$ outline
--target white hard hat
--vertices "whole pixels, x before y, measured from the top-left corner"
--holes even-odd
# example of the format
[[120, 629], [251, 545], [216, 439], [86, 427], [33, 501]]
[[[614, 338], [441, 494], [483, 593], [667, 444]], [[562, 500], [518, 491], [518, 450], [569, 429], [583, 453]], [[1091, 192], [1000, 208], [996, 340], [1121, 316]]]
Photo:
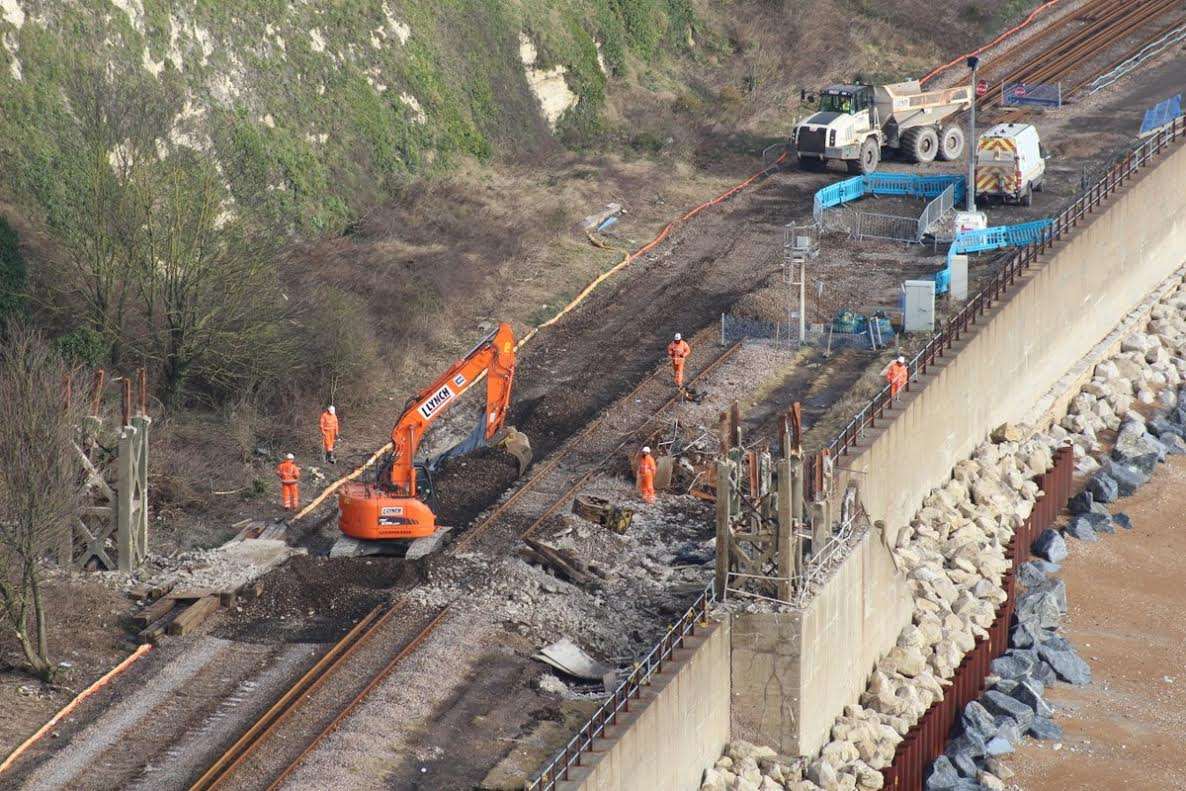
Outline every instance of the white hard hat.
[[645, 446], [641, 449], [643, 453], [648, 454], [651, 452], [651, 448], [649, 446]]
[[904, 356], [900, 356], [897, 358], [897, 362], [901, 363], [905, 363], [906, 361], [905, 357]]
[[678, 341], [682, 339], [682, 335], [681, 334], [677, 332], [674, 336], [674, 340]]
[[333, 405], [329, 405], [331, 406], [328, 406], [327, 411], [331, 414], [336, 414], [335, 408]]
[[287, 453], [285, 457], [288, 460], [294, 460], [295, 458], [294, 454], [292, 453]]

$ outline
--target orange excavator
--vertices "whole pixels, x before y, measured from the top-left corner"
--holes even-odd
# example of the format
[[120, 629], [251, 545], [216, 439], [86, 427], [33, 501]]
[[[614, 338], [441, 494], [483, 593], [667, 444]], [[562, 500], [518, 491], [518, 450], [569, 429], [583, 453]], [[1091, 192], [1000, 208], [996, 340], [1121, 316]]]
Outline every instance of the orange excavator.
[[[440, 526], [427, 500], [432, 498], [432, 471], [440, 462], [486, 446], [503, 447], [518, 460], [520, 475], [532, 461], [528, 437], [511, 427], [504, 427], [515, 368], [515, 342], [510, 324], [502, 323], [434, 382], [411, 399], [390, 434], [393, 449], [379, 466], [374, 483], [348, 482], [339, 492], [339, 527], [344, 536], [331, 551], [332, 556], [389, 553], [418, 557], [434, 550], [449, 528]], [[477, 426], [467, 439], [432, 461], [420, 464], [414, 459], [426, 429], [446, 412], [485, 372], [487, 381], [485, 410]]]

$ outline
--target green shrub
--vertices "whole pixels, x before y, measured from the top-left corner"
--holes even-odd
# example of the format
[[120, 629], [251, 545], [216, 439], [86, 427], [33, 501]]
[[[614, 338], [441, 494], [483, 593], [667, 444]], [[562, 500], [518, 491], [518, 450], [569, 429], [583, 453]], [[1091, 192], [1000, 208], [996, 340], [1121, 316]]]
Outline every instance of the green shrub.
[[0, 326], [11, 317], [23, 315], [27, 309], [27, 299], [25, 291], [27, 282], [26, 268], [19, 246], [18, 235], [3, 216], [0, 216]]
[[92, 367], [98, 367], [104, 364], [108, 359], [111, 348], [110, 343], [97, 331], [89, 327], [78, 327], [58, 337], [54, 341], [55, 347], [65, 360], [72, 363], [82, 364]]

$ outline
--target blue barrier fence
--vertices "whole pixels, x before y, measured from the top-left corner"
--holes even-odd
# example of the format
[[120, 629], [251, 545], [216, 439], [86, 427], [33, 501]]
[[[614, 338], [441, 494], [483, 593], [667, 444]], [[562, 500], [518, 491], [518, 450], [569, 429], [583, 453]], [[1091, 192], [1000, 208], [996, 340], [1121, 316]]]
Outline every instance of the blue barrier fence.
[[935, 275], [936, 295], [947, 293], [950, 287], [950, 274], [952, 259], [955, 255], [987, 251], [1014, 246], [1025, 246], [1037, 242], [1041, 237], [1042, 231], [1053, 223], [1049, 218], [1020, 224], [993, 227], [980, 230], [964, 231], [957, 233], [947, 253], [946, 267]]
[[877, 173], [846, 179], [818, 190], [814, 197], [813, 213], [816, 221], [820, 222], [824, 210], [870, 195], [879, 196], [903, 196], [925, 199], [935, 198], [950, 186], [955, 185], [954, 201], [958, 203], [963, 200], [965, 192], [965, 177], [961, 175], [925, 175]]
[[1182, 100], [1182, 94], [1176, 96], [1159, 103], [1145, 112], [1139, 134], [1143, 137], [1168, 124], [1178, 117], [1183, 115]]

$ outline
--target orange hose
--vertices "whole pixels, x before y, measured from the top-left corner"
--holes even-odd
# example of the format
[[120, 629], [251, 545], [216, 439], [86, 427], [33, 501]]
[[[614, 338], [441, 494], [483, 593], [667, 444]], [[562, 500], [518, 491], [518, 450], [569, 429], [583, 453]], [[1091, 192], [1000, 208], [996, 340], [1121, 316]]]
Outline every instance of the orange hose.
[[1059, 3], [1061, 0], [1049, 0], [1036, 8], [1020, 23], [1014, 27], [1004, 32], [992, 41], [943, 65], [936, 68], [920, 79], [920, 83], [925, 83], [947, 69], [965, 62], [968, 57], [975, 56], [996, 45], [1009, 36], [1028, 26], [1044, 10]]
[[74, 710], [79, 705], [142, 657], [152, 650], [152, 645], [144, 644], [82, 692], [56, 714], [36, 732], [17, 747], [0, 765], [0, 774], [7, 769], [31, 746]]

